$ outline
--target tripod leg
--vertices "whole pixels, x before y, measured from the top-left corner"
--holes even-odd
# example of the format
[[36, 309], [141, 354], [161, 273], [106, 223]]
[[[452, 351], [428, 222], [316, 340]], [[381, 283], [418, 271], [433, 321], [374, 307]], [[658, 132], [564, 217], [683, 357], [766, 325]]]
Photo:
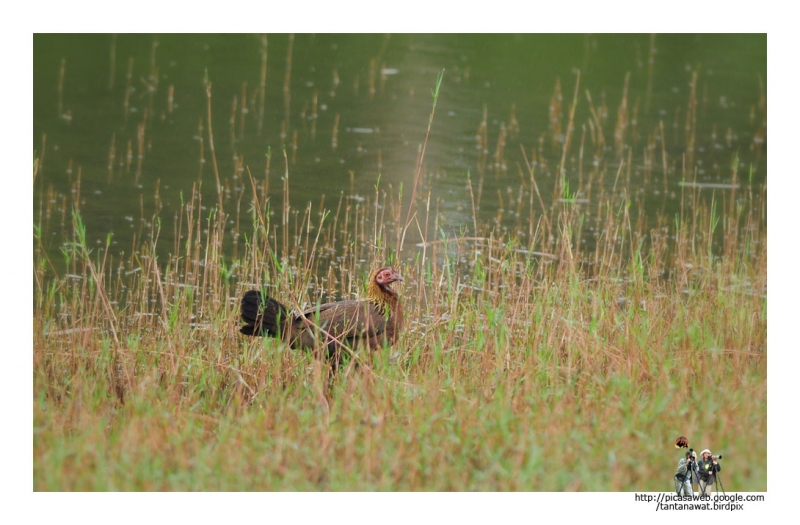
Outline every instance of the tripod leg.
[[714, 487], [713, 482], [709, 484], [708, 482], [706, 485], [706, 494], [709, 495], [714, 492]]

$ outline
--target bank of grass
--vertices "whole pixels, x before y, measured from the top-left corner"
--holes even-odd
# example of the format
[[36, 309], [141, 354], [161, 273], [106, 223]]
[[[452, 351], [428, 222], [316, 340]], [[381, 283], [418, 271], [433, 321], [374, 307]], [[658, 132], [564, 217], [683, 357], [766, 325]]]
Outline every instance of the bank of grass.
[[[170, 259], [157, 259], [162, 219], [143, 220], [145, 231], [127, 254], [89, 245], [79, 212], [75, 212], [59, 262], [48, 258], [42, 230], [35, 230], [33, 429], [35, 490], [566, 490], [599, 491], [670, 490], [679, 454], [671, 445], [678, 435], [688, 435], [693, 446], [725, 454], [722, 477], [726, 490], [766, 490], [766, 237], [764, 188], [750, 188], [746, 199], [736, 199], [731, 191], [686, 187], [681, 212], [649, 229], [626, 199], [635, 192], [596, 190], [597, 207], [590, 209], [567, 197], [540, 214], [529, 185], [530, 207], [515, 235], [475, 218], [470, 235], [445, 236], [429, 194], [416, 200], [410, 228], [399, 191], [377, 187], [373, 196], [353, 198], [345, 194], [327, 210], [291, 209], [286, 176], [282, 204], [259, 199], [261, 182], [254, 179], [224, 215], [218, 209], [202, 213], [199, 191], [189, 195], [174, 222]], [[260, 285], [294, 308], [358, 294], [373, 263], [394, 264], [406, 279], [400, 291], [406, 308], [406, 329], [396, 346], [358, 359], [328, 382], [322, 365], [306, 353], [290, 350], [276, 340], [240, 337], [237, 299], [244, 290]], [[594, 247], [581, 243], [588, 227], [595, 228]], [[418, 231], [418, 245], [404, 239]]]
[[[617, 116], [613, 153], [587, 92], [592, 118], [578, 140], [574, 123], [579, 75], [567, 121], [562, 124], [560, 82], [549, 108], [559, 124], [518, 164], [519, 186], [498, 194], [496, 217], [482, 220], [483, 177], [506, 177], [509, 164], [504, 130], [490, 163], [486, 118], [479, 128], [478, 173], [463, 180], [464, 214], [472, 224], [452, 224], [453, 217], [438, 212], [436, 178], [423, 176], [421, 153], [408, 204], [401, 201], [402, 190], [376, 182], [373, 194], [356, 195], [353, 189], [314, 207], [292, 208], [290, 162], [285, 154], [282, 188], [270, 190], [270, 158], [262, 178], [221, 177], [215, 164], [214, 206], [208, 210], [197, 185], [189, 192], [175, 217], [141, 217], [129, 252], [92, 243], [80, 215], [80, 170], [72, 196], [40, 195], [35, 232], [34, 274], [33, 423], [35, 490], [533, 490], [644, 491], [669, 490], [680, 452], [672, 448], [676, 436], [687, 435], [695, 449], [709, 448], [724, 455], [722, 480], [727, 490], [766, 491], [766, 187], [739, 179], [739, 162], [732, 162], [730, 184], [702, 185], [691, 172], [696, 145], [694, 76], [687, 116], [684, 155], [669, 156], [664, 124], [642, 136], [624, 98]], [[371, 267], [392, 263], [404, 277], [405, 330], [396, 346], [358, 356], [330, 380], [324, 364], [273, 339], [246, 338], [238, 334], [238, 299], [245, 290], [260, 286], [294, 309], [359, 294]], [[62, 219], [60, 259], [54, 261], [50, 244], [60, 214]], [[541, 195], [537, 182], [545, 176], [556, 181], [552, 195]], [[643, 148], [643, 168], [632, 169], [633, 147]], [[544, 143], [550, 143], [560, 161], [548, 165]], [[577, 185], [560, 175], [578, 170]], [[595, 160], [584, 173], [584, 151]], [[679, 211], [652, 213], [652, 205]], [[668, 183], [677, 176], [682, 165], [681, 185]]]

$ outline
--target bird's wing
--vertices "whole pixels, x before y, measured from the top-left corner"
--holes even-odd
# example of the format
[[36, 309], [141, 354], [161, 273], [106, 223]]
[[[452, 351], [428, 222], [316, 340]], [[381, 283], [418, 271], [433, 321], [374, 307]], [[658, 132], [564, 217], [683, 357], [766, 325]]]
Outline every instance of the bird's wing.
[[307, 324], [309, 328], [314, 328], [306, 321], [313, 323], [333, 337], [345, 339], [367, 338], [380, 333], [380, 322], [383, 318], [372, 303], [368, 301], [347, 300], [333, 303], [328, 303], [306, 310], [303, 314], [303, 318], [296, 319], [296, 323]]

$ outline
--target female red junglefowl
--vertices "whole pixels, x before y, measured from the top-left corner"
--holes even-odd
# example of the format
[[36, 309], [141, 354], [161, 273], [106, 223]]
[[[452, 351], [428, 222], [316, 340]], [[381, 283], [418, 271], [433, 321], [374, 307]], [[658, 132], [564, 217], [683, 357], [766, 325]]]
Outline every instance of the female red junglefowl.
[[246, 325], [239, 330], [244, 335], [277, 337], [287, 341], [291, 347], [312, 349], [326, 347], [328, 355], [341, 354], [340, 350], [345, 346], [354, 350], [365, 343], [372, 350], [380, 348], [384, 341], [390, 345], [396, 342], [403, 323], [402, 309], [397, 292], [392, 289], [391, 283], [404, 279], [390, 267], [384, 267], [371, 272], [368, 283], [367, 299], [361, 300], [347, 300], [325, 304], [311, 308], [299, 314], [293, 314], [282, 304], [256, 290], [246, 291], [241, 304], [241, 315]]

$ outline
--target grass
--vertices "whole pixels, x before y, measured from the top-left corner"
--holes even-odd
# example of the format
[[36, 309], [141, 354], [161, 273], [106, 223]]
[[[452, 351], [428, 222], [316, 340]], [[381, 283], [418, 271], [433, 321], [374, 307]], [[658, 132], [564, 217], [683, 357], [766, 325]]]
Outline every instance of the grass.
[[[406, 490], [667, 491], [680, 453], [671, 446], [678, 435], [688, 435], [694, 448], [750, 453], [726, 456], [722, 472], [726, 490], [766, 491], [766, 187], [746, 183], [711, 192], [700, 185], [681, 186], [681, 210], [672, 217], [657, 213], [652, 224], [636, 191], [665, 186], [655, 175], [632, 181], [623, 142], [618, 170], [599, 162], [575, 184], [561, 177], [552, 197], [540, 194], [537, 177], [552, 175], [541, 157], [519, 166], [520, 188], [489, 221], [479, 215], [483, 170], [465, 180], [472, 208], [472, 231], [447, 236], [446, 216], [438, 213], [433, 182], [416, 175], [412, 202], [402, 203], [402, 191], [376, 183], [374, 194], [358, 200], [343, 192], [331, 207], [293, 209], [288, 157], [279, 198], [266, 199], [269, 179], [217, 183], [219, 203], [202, 214], [201, 192], [195, 185], [170, 226], [158, 216], [142, 218], [143, 229], [128, 254], [110, 249], [111, 243], [90, 248], [79, 208], [64, 201], [60, 212], [72, 217], [57, 261], [44, 244], [50, 217], [60, 213], [44, 205], [34, 231], [34, 490]], [[404, 277], [405, 330], [396, 346], [359, 358], [327, 383], [325, 365], [274, 340], [239, 336], [238, 299], [246, 289], [261, 286], [293, 308], [358, 295], [373, 262], [392, 263]], [[563, 175], [570, 148], [606, 150], [600, 134], [573, 138], [577, 84], [560, 163], [552, 168]], [[667, 161], [656, 146], [662, 126], [649, 137], [644, 160], [651, 169]], [[627, 111], [619, 110], [616, 140], [625, 140]], [[162, 228], [173, 229], [169, 258], [163, 257]], [[412, 247], [408, 239], [416, 229], [420, 242]]]
[[[34, 473], [36, 490], [605, 490], [662, 489], [669, 461], [638, 468], [642, 453], [655, 458], [674, 455], [667, 447], [679, 433], [720, 450], [742, 450], [760, 442], [765, 455], [766, 342], [766, 257], [763, 250], [737, 251], [732, 258], [715, 258], [702, 243], [672, 262], [673, 278], [662, 278], [670, 252], [639, 248], [631, 262], [602, 251], [593, 275], [585, 276], [574, 259], [533, 257], [517, 242], [501, 239], [481, 243], [435, 242], [416, 265], [400, 265], [407, 282], [403, 289], [408, 327], [400, 342], [339, 375], [329, 393], [322, 387], [320, 365], [307, 354], [289, 350], [276, 340], [246, 339], [237, 335], [237, 295], [250, 286], [232, 279], [261, 284], [294, 304], [328, 300], [321, 290], [343, 298], [358, 292], [368, 268], [360, 260], [385, 260], [377, 243], [361, 247], [352, 231], [338, 244], [333, 226], [301, 227], [297, 254], [274, 253], [258, 224], [241, 258], [228, 263], [218, 250], [223, 232], [212, 215], [207, 233], [187, 242], [186, 253], [160, 265], [145, 245], [127, 260], [116, 260], [105, 250], [89, 252], [79, 237], [66, 256], [76, 272], [56, 280], [37, 265], [34, 352]], [[728, 488], [765, 489], [766, 471], [730, 458]], [[327, 252], [334, 243], [354, 251], [338, 266], [310, 254]], [[746, 233], [742, 243], [763, 247], [762, 234]], [[678, 229], [676, 250], [680, 255], [682, 231]], [[556, 241], [556, 253], [570, 252]]]

